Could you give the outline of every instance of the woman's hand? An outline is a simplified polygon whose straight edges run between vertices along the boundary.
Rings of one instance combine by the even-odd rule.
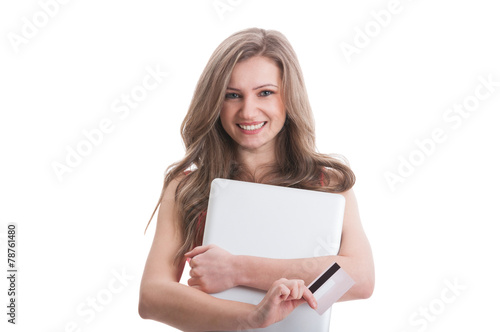
[[[307,302],[311,308],[316,309],[317,303],[311,291],[304,285],[304,281],[295,279],[289,280],[285,278],[282,278],[274,282],[264,298],[256,307],[249,320],[250,325],[256,328],[263,328],[280,321],[287,317],[297,306]]]
[[[212,244],[204,246],[199,246],[184,255],[191,260],[189,262],[191,268],[190,275],[191,278],[188,281],[188,285],[201,290],[207,293],[216,293],[237,286],[237,270],[234,263],[235,256],[223,249],[215,245]]]

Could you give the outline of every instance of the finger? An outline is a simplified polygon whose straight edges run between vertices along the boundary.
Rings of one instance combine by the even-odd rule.
[[[303,280],[283,280],[283,284],[287,285],[290,292],[288,298],[283,299],[283,301],[290,300],[295,300],[297,305],[307,302],[311,308],[316,309],[317,307],[317,302],[312,293],[304,284]]]
[[[208,246],[197,246],[190,251],[185,253],[185,256],[188,257],[193,257],[206,251],[207,249],[208,251]]]
[[[294,299],[299,299],[302,297],[303,289],[304,284],[302,280],[293,280],[293,282],[291,285],[291,292],[290,296]]]
[[[297,299],[297,295],[298,293],[296,285],[293,284],[288,286],[290,291],[290,293],[288,297],[288,299],[293,300],[293,299]]]
[[[284,284],[280,284],[278,287],[278,296],[281,301],[285,301],[287,300],[289,296],[291,291],[290,290],[288,286]]]
[[[196,247],[190,251],[186,253],[185,252],[185,256],[189,257],[191,258],[204,252],[208,250],[209,248],[209,246],[200,246]]]
[[[194,284],[193,278],[189,278],[187,281],[187,283],[189,286],[193,286]]]
[[[187,282],[188,286],[194,287],[200,289],[204,288],[200,278],[189,278]]]
[[[192,269],[198,266],[199,256],[194,256],[196,257],[191,258],[189,262],[189,264],[191,268]]]
[[[301,299],[293,300],[292,301],[294,305],[294,309],[295,308],[299,306],[304,303],[306,303],[306,300],[302,298]]]
[[[302,297],[308,304],[311,308],[316,309],[317,307],[317,302],[314,296],[310,290],[306,287],[305,287]]]
[[[298,299],[302,297],[301,285],[303,288],[303,284],[304,285],[302,280],[290,280],[283,278],[279,280],[278,279],[277,284],[281,284],[287,287],[289,291],[289,292],[288,296],[292,299]]]

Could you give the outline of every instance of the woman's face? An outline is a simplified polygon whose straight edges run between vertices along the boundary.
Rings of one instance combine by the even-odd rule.
[[[280,70],[273,60],[266,57],[256,56],[245,60],[236,64],[231,75],[220,116],[223,127],[228,134],[242,149],[254,151],[274,151],[275,138],[285,123],[286,113],[282,98]]]

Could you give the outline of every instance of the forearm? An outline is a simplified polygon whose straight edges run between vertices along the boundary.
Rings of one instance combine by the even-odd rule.
[[[350,257],[330,255],[332,256],[326,256],[298,259],[275,259],[251,256],[237,256],[238,265],[237,268],[238,272],[237,283],[241,285],[256,288],[263,290],[268,290],[274,280],[281,278],[302,279],[307,286],[327,268],[336,261],[349,275],[356,283],[339,301],[343,301],[366,298],[370,296],[373,289],[374,276],[373,273],[373,262],[369,259],[362,261]]]
[[[252,314],[255,306],[250,304],[219,299],[198,290],[185,285],[169,281],[165,281],[141,287],[140,301],[139,306],[139,312],[142,318],[155,320],[169,325],[183,331],[221,331],[254,328],[248,324],[252,321]]]

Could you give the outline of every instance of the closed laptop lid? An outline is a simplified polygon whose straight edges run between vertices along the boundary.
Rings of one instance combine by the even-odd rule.
[[[224,179],[216,179],[212,182],[205,226],[203,244],[215,244],[235,255],[247,255],[281,259],[304,258],[338,254],[341,239],[345,200],[342,195],[330,193]],[[325,332],[329,330],[331,308],[321,316],[306,304],[302,304],[282,321],[259,331],[274,332],[282,331],[293,332],[306,331]],[[219,298],[255,304],[259,303],[265,295],[264,291],[239,286],[213,295]],[[303,270],[309,270],[313,267],[304,263]]]

